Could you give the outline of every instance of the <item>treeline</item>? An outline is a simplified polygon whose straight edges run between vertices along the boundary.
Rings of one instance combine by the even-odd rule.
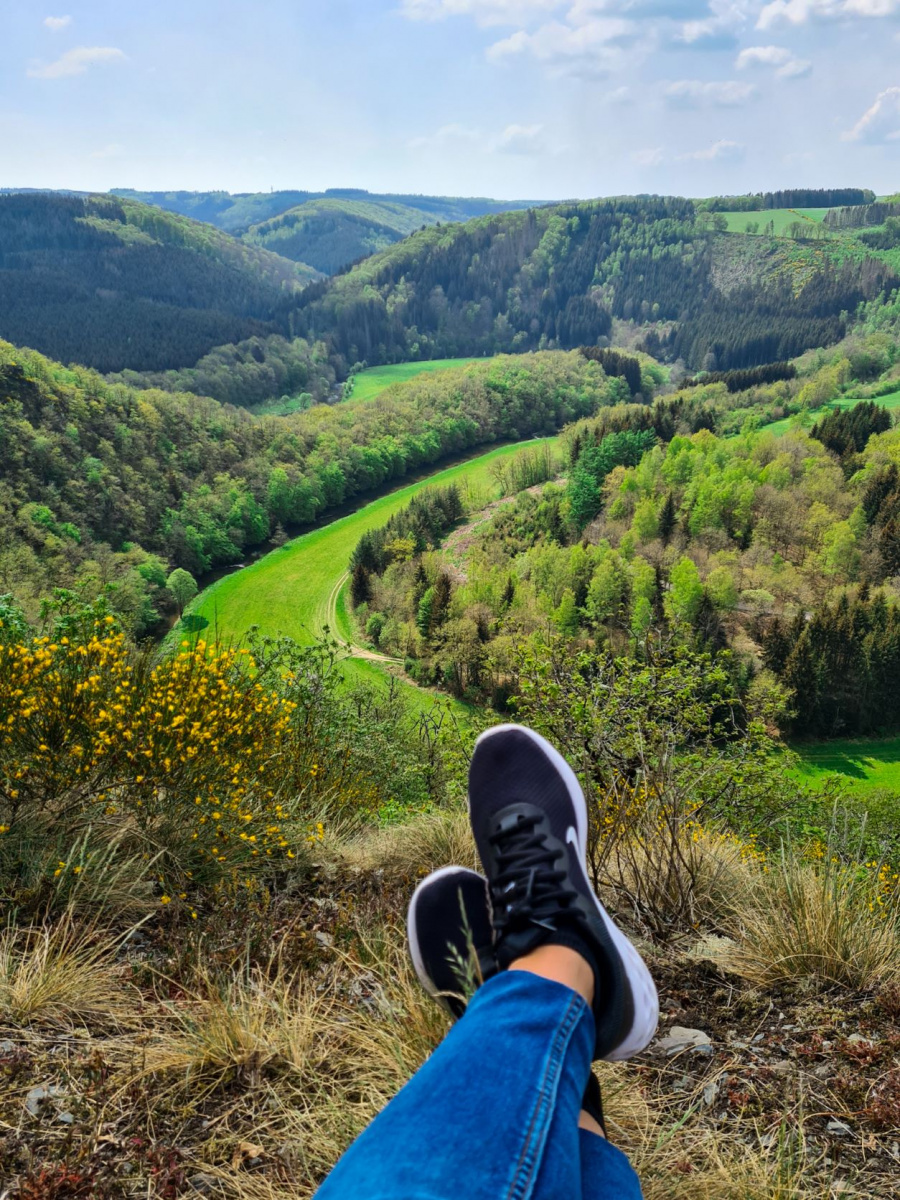
[[[265,251],[242,244],[212,228],[144,206],[106,198],[31,194],[0,196],[0,338],[31,346],[60,361],[83,363],[102,371],[155,370],[192,365],[213,347],[285,330],[295,294],[311,272]]]
[[[792,729],[795,734],[828,737],[861,735],[896,729],[900,723],[900,607],[880,594],[872,598],[865,587],[854,600],[844,595],[836,603],[819,606],[809,617],[801,611],[789,626],[776,619],[763,639],[764,661],[792,693]]]
[[[451,455],[497,441],[554,433],[567,423],[589,415],[611,399],[611,384],[599,367],[576,354],[519,356],[420,377],[367,404],[324,406],[281,418],[258,418],[203,397],[112,385],[85,368],[66,369],[34,353],[0,343],[0,593],[11,590],[31,612],[55,586],[76,587],[97,594],[113,585],[114,605],[128,605],[138,626],[149,618],[144,600],[126,599],[126,592],[144,589],[141,572],[149,569],[158,588],[172,565],[200,575],[214,566],[236,562],[281,527],[299,530],[330,508]]]
[[[823,266],[796,295],[788,278],[771,278],[763,285],[748,284],[709,303],[694,308],[687,319],[664,335],[651,330],[642,348],[655,357],[678,357],[709,372],[736,370],[794,358],[808,348],[831,345],[845,336],[848,316],[866,297],[890,292],[898,280],[892,268],[879,260],[867,259],[862,262]]]
[[[900,246],[900,216],[890,216],[885,219],[883,227],[864,232],[859,235],[859,240],[865,245],[873,249],[882,250],[889,250]]]
[[[887,201],[857,206],[834,209],[825,214],[824,223],[828,227],[837,229],[858,228],[881,225],[890,217],[900,216],[900,201]]]
[[[409,208],[425,214],[428,221],[461,222],[483,215],[525,208],[527,203],[520,201],[499,201],[486,198],[445,197],[410,194],[375,194],[362,189],[336,188],[318,192],[293,190],[257,193],[199,192],[182,191],[166,192],[143,192],[130,189],[113,189],[111,194],[138,201],[209,223],[230,233],[239,235],[254,225],[264,222],[300,205],[320,201],[349,201],[355,203],[388,204],[398,208]]]
[[[363,533],[350,558],[352,601],[355,607],[371,598],[371,575],[382,575],[391,562],[407,560],[429,548],[434,548],[464,515],[464,507],[459,489],[455,484],[445,488],[429,488],[413,497],[409,504],[393,515],[385,525]]]
[[[407,359],[483,354],[555,346],[566,348],[595,343],[610,332],[612,314],[652,318],[676,318],[685,277],[704,272],[702,247],[693,247],[693,206],[688,200],[634,199],[533,210],[477,220],[450,230],[433,228],[418,233],[326,285],[315,285],[303,295],[295,320],[298,334],[326,341],[346,368],[356,362],[378,363]],[[604,278],[614,281],[612,307],[600,300],[595,285]]]
[[[846,471],[852,474],[855,458],[866,446],[871,436],[889,430],[892,424],[890,412],[873,401],[856,403],[851,409],[831,411],[812,427],[810,434],[840,458],[847,462]]]
[[[628,385],[631,395],[636,396],[641,394],[643,385],[640,360],[617,350],[586,346],[582,346],[579,351],[586,357],[598,362],[603,368],[607,375],[623,378]]]
[[[173,392],[191,392],[239,407],[254,407],[273,397],[308,397],[310,403],[324,402],[334,393],[335,373],[322,342],[311,346],[302,338],[287,339],[277,334],[264,338],[251,338],[234,345],[219,346],[199,360],[196,366],[162,372],[141,372],[126,370],[109,378],[111,382],[120,382],[136,388],[157,388]]]
[[[698,206],[711,212],[748,211],[800,208],[827,208],[870,205],[875,199],[875,193],[869,189],[847,188],[832,189],[788,189],[771,192],[751,193],[738,196],[722,196],[700,201]]]
[[[770,363],[749,369],[725,371],[713,371],[683,381],[681,386],[686,388],[723,382],[730,393],[742,392],[754,387],[782,380],[796,379],[797,372],[794,363],[782,361]]]

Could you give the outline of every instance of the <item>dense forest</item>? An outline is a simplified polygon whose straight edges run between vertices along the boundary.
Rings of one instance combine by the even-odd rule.
[[[519,493],[440,544],[457,517],[442,496],[395,516],[392,528],[368,533],[352,558],[353,598],[362,631],[381,651],[406,658],[407,669],[423,681],[440,683],[458,695],[500,704],[517,685],[511,666],[520,638],[557,631],[580,644],[640,657],[651,647],[682,646],[723,658],[737,690],[769,688],[783,725],[799,734],[871,733],[897,723],[897,665],[900,661],[900,432],[876,400],[826,414],[808,433],[801,426],[779,437],[763,432],[722,439],[711,430],[734,416],[736,404],[766,406],[766,394],[814,397],[848,371],[846,352],[864,358],[867,346],[859,341],[804,378],[757,383],[735,398],[722,380],[643,403],[614,405],[567,428],[564,456],[550,472],[557,481],[537,486],[523,479]]]
[[[831,344],[845,335],[848,312],[897,285],[897,276],[887,263],[864,256],[836,261],[826,256],[813,260],[800,278],[784,258],[772,254],[765,239],[737,239],[705,228],[690,201],[641,197],[565,206],[480,219],[458,227],[424,230],[329,282],[307,288],[292,319],[293,333],[328,344],[339,376],[356,363],[573,346],[607,338],[614,318],[648,326],[645,348],[656,357],[681,358],[693,369],[729,370],[789,359],[810,347]]]
[[[823,208],[859,206],[868,205],[875,201],[875,194],[870,189],[848,188],[830,189],[788,189],[771,192],[751,193],[735,196],[721,196],[701,201],[700,205],[708,211],[718,212],[739,211],[754,211],[800,208]]]
[[[491,202],[390,199],[342,193],[306,202],[253,227],[242,241],[204,224],[127,199],[27,194],[0,197],[0,335],[64,361],[79,361],[137,385],[191,391],[247,406],[287,396],[299,404],[326,399],[360,364],[594,346],[607,351],[617,320],[633,330],[629,340],[655,358],[714,374],[776,363],[840,340],[861,306],[882,301],[899,284],[893,259],[898,238],[891,222],[861,235],[874,241],[868,248],[855,236],[812,246],[786,239],[729,235],[690,200],[644,197],[495,213],[456,225],[431,224],[443,212]],[[314,269],[291,259],[306,257],[327,273],[389,242],[389,246],[329,280],[308,283]]]
[[[326,199],[308,202],[250,228],[243,236],[243,242],[264,248],[298,262],[306,263],[325,275],[332,275],[355,262],[389,247],[420,228],[438,223],[433,214],[421,209],[386,201]]]
[[[153,370],[192,365],[215,346],[283,330],[296,292],[316,273],[259,248],[247,246],[210,227],[139,204],[107,198],[32,194],[0,196],[0,337],[35,348],[59,360],[80,362],[100,370]]]
[[[68,587],[89,598],[105,594],[132,630],[145,630],[155,621],[168,569],[176,565],[198,575],[217,565],[233,563],[281,528],[301,528],[325,511],[420,468],[486,443],[550,433],[615,401],[618,391],[599,366],[576,354],[504,358],[415,380],[372,402],[319,407],[288,417],[257,418],[208,398],[112,385],[84,367],[67,369],[36,354],[0,342],[0,593],[9,592],[31,613],[54,587]]]

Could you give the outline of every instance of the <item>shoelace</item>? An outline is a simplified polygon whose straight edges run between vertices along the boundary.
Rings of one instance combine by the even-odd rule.
[[[556,926],[551,920],[563,909],[568,908],[577,897],[571,887],[564,886],[566,872],[553,866],[563,852],[547,848],[544,834],[537,829],[539,817],[523,817],[515,827],[492,834],[488,840],[496,848],[498,871],[491,883],[493,922],[498,937],[511,928],[533,923],[555,932]]]

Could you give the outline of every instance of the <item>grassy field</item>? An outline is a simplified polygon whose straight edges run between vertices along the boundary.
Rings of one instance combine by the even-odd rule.
[[[471,362],[484,360],[476,358],[460,358],[401,363],[370,368],[356,375],[351,399],[355,401],[370,401],[393,384],[411,379],[422,373],[438,371],[463,366]]]
[[[828,403],[811,415],[810,425],[814,424],[827,410],[842,409],[848,409],[862,402],[860,398],[850,397],[840,397]],[[872,398],[874,402],[890,410],[900,409],[900,390],[881,396]],[[760,429],[779,435],[785,433],[796,418],[792,416],[764,425]]]
[[[756,222],[759,226],[757,233],[762,234],[768,222],[773,221],[775,236],[782,236],[790,225],[796,221],[805,220],[815,223],[821,223],[829,208],[799,208],[794,210],[790,209],[780,209],[746,212],[726,212],[722,214],[728,222],[728,232],[744,233],[748,222]]]
[[[801,744],[792,747],[802,760],[793,773],[802,782],[814,787],[822,785],[829,775],[840,775],[853,790],[870,790],[879,786],[900,792],[900,736],[881,739],[867,739]]]
[[[480,507],[495,497],[496,489],[490,469],[497,460],[518,452],[526,443],[514,443],[496,449],[401,488],[366,505],[358,511],[293,540],[249,566],[217,581],[197,597],[185,614],[196,627],[196,618],[208,622],[206,630],[225,642],[241,639],[253,625],[266,635],[288,635],[303,645],[314,641],[328,622],[329,602],[347,570],[350,555],[363,532],[383,524],[417,492],[426,487],[456,483],[474,497],[472,507]],[[346,665],[352,677],[384,677],[381,669],[376,663],[353,660]],[[338,633],[346,638],[351,632],[343,595],[338,593],[336,609]],[[410,686],[409,692],[430,706],[432,695]],[[183,624],[170,635],[174,641],[185,634]]]

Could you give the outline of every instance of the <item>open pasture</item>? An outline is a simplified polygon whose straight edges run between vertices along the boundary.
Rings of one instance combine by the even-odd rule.
[[[355,376],[351,399],[355,401],[367,401],[372,400],[393,384],[406,381],[424,373],[429,373],[462,366],[481,359],[469,358],[444,359],[399,363],[368,368]]]
[[[728,233],[746,233],[748,222],[758,225],[757,234],[762,234],[770,220],[773,224],[775,236],[785,236],[788,227],[798,221],[807,221],[818,224],[823,221],[828,208],[800,208],[796,209],[778,209],[743,212],[726,212],[722,214],[728,222]]]

